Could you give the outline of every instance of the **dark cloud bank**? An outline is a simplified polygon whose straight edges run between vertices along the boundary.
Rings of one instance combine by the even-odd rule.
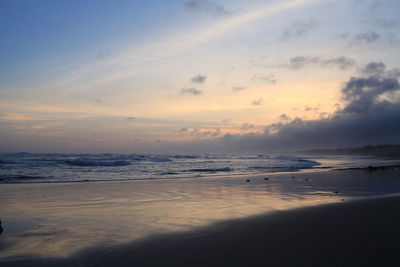
[[[341,90],[343,100],[345,104],[343,108],[339,109],[328,117],[317,120],[304,120],[300,118],[288,119],[265,127],[264,134],[254,134],[237,135],[227,134],[220,138],[209,141],[202,141],[190,144],[191,148],[201,148],[202,152],[208,149],[217,152],[253,152],[294,151],[302,149],[321,148],[332,148],[348,146],[356,146],[395,143],[400,143],[400,86],[399,82],[400,74],[400,69],[387,70],[383,62],[372,62],[362,69],[360,77],[351,77],[343,86]]]

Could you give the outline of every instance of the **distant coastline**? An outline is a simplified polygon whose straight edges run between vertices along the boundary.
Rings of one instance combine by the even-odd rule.
[[[352,147],[332,149],[316,149],[300,151],[298,153],[310,155],[357,155],[372,156],[400,158],[400,144],[387,144],[385,145],[374,145],[376,146],[369,145],[361,147]]]

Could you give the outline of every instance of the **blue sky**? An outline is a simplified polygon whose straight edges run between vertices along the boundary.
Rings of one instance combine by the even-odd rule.
[[[231,136],[241,140],[255,136],[267,144],[271,137],[276,138],[284,125],[289,126],[296,119],[315,123],[333,118],[351,103],[343,97],[343,90],[352,77],[365,77],[364,67],[371,62],[384,63],[385,71],[376,77],[383,82],[385,78],[395,79],[394,70],[398,68],[400,23],[397,13],[400,3],[392,0],[303,0],[265,1],[170,0],[159,1],[0,1],[0,107],[1,151],[74,152],[152,152],[197,150],[196,145],[215,147]],[[377,95],[373,103],[389,99],[391,104],[397,104],[398,94],[396,90]],[[395,136],[375,140],[358,138],[365,143],[397,142]],[[374,89],[369,85],[359,89],[367,93]],[[273,132],[266,130],[277,124],[282,125]],[[352,143],[341,136],[342,144]],[[282,149],[287,147],[282,140]]]

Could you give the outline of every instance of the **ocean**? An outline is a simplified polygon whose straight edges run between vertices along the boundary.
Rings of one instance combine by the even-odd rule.
[[[0,183],[37,183],[70,182],[111,181],[163,179],[184,179],[208,177],[269,174],[270,173],[295,172],[308,172],[335,169],[363,168],[371,166],[400,165],[400,160],[386,159],[378,159],[370,157],[356,156],[314,156],[292,155],[197,155],[161,155],[139,154],[43,154],[23,152],[19,153],[0,153]]]

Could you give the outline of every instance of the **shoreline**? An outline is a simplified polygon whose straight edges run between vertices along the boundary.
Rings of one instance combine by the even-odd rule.
[[[25,266],[29,265],[54,266],[110,266],[116,264],[122,266],[284,266],[398,266],[400,259],[397,255],[400,233],[400,215],[397,208],[400,204],[400,196],[392,196],[348,201],[341,203],[322,204],[318,206],[298,208],[284,211],[276,211],[246,218],[218,222],[212,225],[195,229],[191,231],[154,235],[132,242],[116,245],[103,245],[82,250],[67,258],[33,258],[29,259],[13,258],[0,260],[1,266]]]

